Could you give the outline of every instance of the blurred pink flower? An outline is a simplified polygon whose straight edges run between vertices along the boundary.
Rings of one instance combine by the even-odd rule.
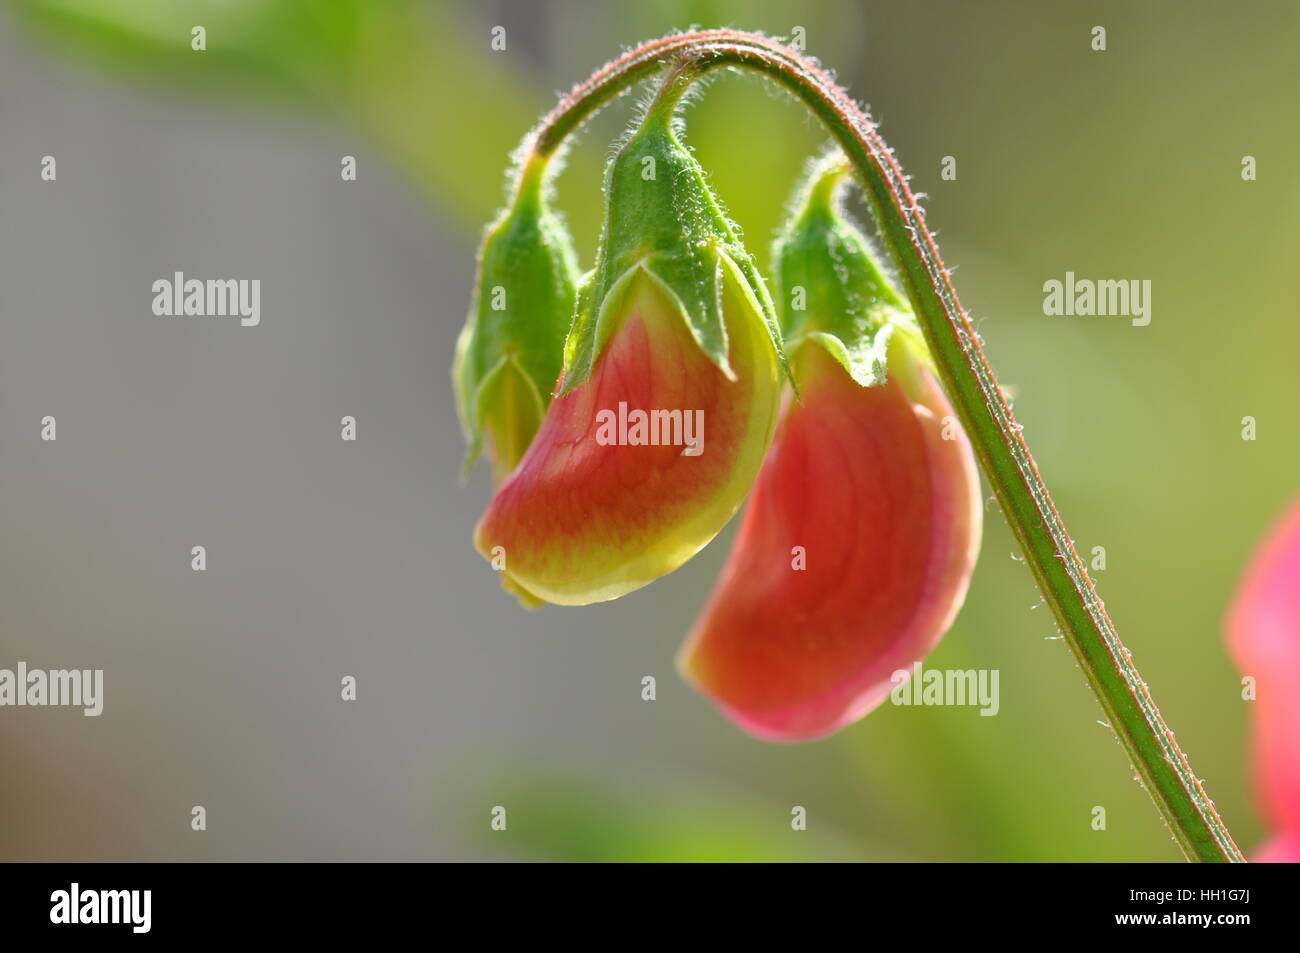
[[[1275,525],[1253,557],[1226,620],[1229,651],[1244,674],[1255,680],[1253,756],[1253,771],[1263,814],[1274,830],[1274,837],[1253,859],[1266,862],[1300,862],[1300,500],[1296,501]]]

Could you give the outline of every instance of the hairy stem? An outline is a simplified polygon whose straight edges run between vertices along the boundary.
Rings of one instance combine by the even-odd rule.
[[[605,104],[665,66],[689,67],[697,75],[718,67],[741,67],[762,73],[792,92],[819,118],[851,162],[931,350],[939,374],[1044,598],[1143,784],[1188,860],[1237,862],[1244,859],[1166,723],[1112,623],[1057,510],[956,292],[903,172],[866,113],[809,58],[769,38],[730,30],[709,30],[668,36],[646,43],[601,68],[558,103],[524,142],[526,151],[540,158],[552,156],[568,136]]]

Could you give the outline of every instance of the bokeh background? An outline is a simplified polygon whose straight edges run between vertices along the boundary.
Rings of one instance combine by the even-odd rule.
[[[1221,618],[1250,547],[1300,483],[1295,257],[1300,231],[1300,127],[1295,123],[1300,9],[1291,3],[888,3],[680,0],[423,3],[412,0],[21,0],[0,13],[0,667],[104,668],[105,713],[96,720],[69,709],[0,709],[0,857],[10,860],[677,859],[1172,860],[1179,856],[1056,632],[993,504],[969,602],[929,665],[1001,670],[1001,713],[885,706],[830,741],[783,747],[747,739],[677,679],[671,660],[723,560],[729,532],[681,571],[611,605],[523,613],[472,549],[468,536],[490,493],[485,470],[459,487],[462,452],[448,375],[454,341],[468,307],[477,237],[501,199],[508,152],[555,96],[626,46],[676,28],[726,25],[783,35],[804,26],[808,45],[871,109],[926,202],[948,262],[1079,548],[1106,547],[1099,589],[1163,710],[1244,848],[1262,838],[1246,772],[1247,703],[1222,645]],[[754,77],[721,77],[688,116],[689,138],[752,245],[764,255],[790,184],[825,137],[792,101]],[[262,326],[151,315],[151,282],[173,273],[262,278]],[[601,161],[631,113],[625,98],[589,126],[559,182],[561,204],[589,264],[599,229]],[[1070,270],[1081,276],[1152,280],[1153,322],[1043,316],[1042,283]],[[342,415],[358,417],[358,442],[338,439]],[[491,806],[508,807],[508,831],[489,831]],[[358,157],[358,181],[340,181],[340,156]],[[190,571],[192,545],[208,547],[208,572]],[[40,419],[57,416],[58,442],[40,441]],[[339,700],[340,678],[358,678],[358,701]],[[207,27],[207,52],[190,51],[192,25]],[[790,830],[791,806],[808,809],[808,831]],[[1258,181],[1241,180],[1242,156],[1258,157]],[[658,700],[640,700],[642,676],[658,678]],[[207,808],[208,830],[190,830],[191,806]],[[57,157],[57,182],[40,180],[43,155]],[[1107,27],[1108,50],[1090,50],[1092,26]],[[943,156],[957,158],[957,180],[940,181]],[[1258,440],[1241,440],[1244,415],[1258,419]],[[507,28],[504,53],[488,46],[494,25]],[[1096,805],[1107,809],[1106,831],[1090,826]]]

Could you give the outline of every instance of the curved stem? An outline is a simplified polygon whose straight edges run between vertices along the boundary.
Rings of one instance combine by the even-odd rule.
[[[566,137],[606,103],[670,63],[693,65],[699,74],[718,67],[743,67],[763,73],[793,93],[820,119],[852,163],[925,336],[941,378],[1046,602],[1142,782],[1188,860],[1239,861],[1244,859],[1162,716],[1114,627],[1057,510],[956,292],[903,172],[867,115],[812,60],[766,37],[729,30],[710,30],[667,36],[642,45],[603,67],[561,100],[530,135],[524,147],[540,158],[552,156]]]

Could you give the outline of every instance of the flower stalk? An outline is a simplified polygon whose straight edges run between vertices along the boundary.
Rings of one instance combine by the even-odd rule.
[[[744,68],[761,73],[791,92],[821,121],[852,166],[930,350],[939,377],[1050,610],[1142,783],[1188,860],[1236,863],[1244,859],[1158,708],[1111,621],[1044,482],[956,291],[902,170],[866,113],[813,60],[767,37],[730,30],[708,30],[665,36],[637,47],[603,67],[565,96],[529,135],[524,151],[546,160],[596,111],[639,82],[670,66],[695,79],[716,68]]]

